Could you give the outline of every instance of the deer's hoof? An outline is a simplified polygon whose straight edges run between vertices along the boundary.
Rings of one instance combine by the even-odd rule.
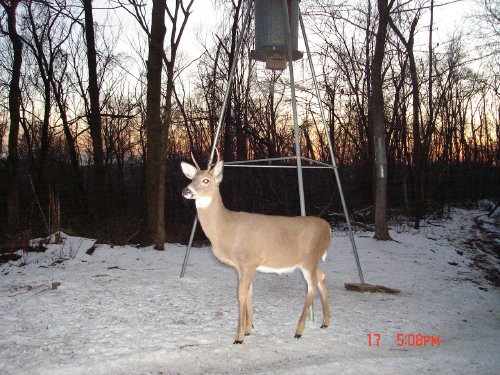
[[[320,328],[324,329],[328,327],[328,325],[324,324],[322,324]]]
[[[242,344],[243,342],[243,340],[236,340],[232,343],[235,344]]]
[[[300,334],[295,334],[294,338],[299,339],[303,336]]]

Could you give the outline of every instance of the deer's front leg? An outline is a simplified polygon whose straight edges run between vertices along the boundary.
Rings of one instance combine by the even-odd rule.
[[[245,320],[246,322],[244,332],[245,330],[245,336],[251,335],[250,334],[251,330],[253,327],[253,305],[252,300],[253,290],[253,286],[251,282],[250,285],[247,297],[246,308],[246,316]]]
[[[239,306],[239,318],[236,336],[234,344],[242,344],[243,342],[247,320],[247,308],[248,296],[250,289],[252,279],[255,273],[255,269],[240,269],[239,272],[238,300]]]

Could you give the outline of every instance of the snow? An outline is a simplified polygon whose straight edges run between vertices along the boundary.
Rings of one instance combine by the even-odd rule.
[[[356,239],[366,282],[401,289],[400,295],[346,292],[344,282],[359,282],[350,242],[345,232],[333,231],[332,245],[322,269],[326,273],[332,320],[329,328],[321,330],[321,304],[318,296],[314,302],[315,322],[307,321],[302,339],[294,339],[295,328],[306,296],[306,285],[299,271],[287,275],[257,274],[254,283],[255,328],[242,345],[232,345],[237,324],[236,275],[233,270],[219,263],[207,248],[193,249],[185,277],[178,278],[186,247],[169,243],[164,252],[143,248],[96,245],[92,256],[85,251],[94,245],[94,240],[63,235],[63,244],[49,244],[46,253],[25,253],[20,261],[0,265],[0,374],[208,374],[246,373],[279,374],[473,374],[494,374],[500,372],[500,360],[498,355],[500,306],[499,290],[485,279],[483,269],[476,267],[474,249],[469,249],[466,243],[477,235],[475,226],[480,218],[493,230],[498,244],[498,219],[487,218],[484,211],[453,208],[450,219],[427,221],[420,231],[409,229],[404,225],[394,225],[391,234],[395,240],[390,242],[375,241],[369,232],[357,232]],[[498,260],[491,254],[482,259],[498,270]],[[397,334],[404,334],[405,345],[398,346]],[[422,344],[425,336],[436,341]],[[60,282],[60,287],[52,289],[52,282]]]

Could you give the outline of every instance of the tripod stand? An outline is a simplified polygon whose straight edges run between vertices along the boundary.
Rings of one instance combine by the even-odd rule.
[[[299,9],[298,17],[302,34],[306,49],[309,65],[313,80],[316,95],[324,127],[325,136],[327,140],[328,148],[331,159],[331,164],[321,163],[308,159],[321,167],[326,167],[332,169],[334,173],[343,209],[344,216],[347,224],[348,232],[360,279],[360,284],[346,284],[346,288],[350,290],[367,291],[381,291],[373,289],[371,285],[365,284],[357,249],[352,230],[351,224],[334,154],[333,147],[328,124],[324,112],[311,54],[302,16]],[[291,100],[293,123],[296,156],[292,159],[296,160],[297,178],[299,190],[300,207],[301,217],[306,215],[303,183],[302,162],[298,121],[293,64],[292,40],[289,19],[289,11],[287,0],[283,0],[283,2],[285,32],[287,40],[287,55],[290,80]],[[251,4],[249,3],[246,10],[241,31],[237,42],[235,55],[231,66],[222,106],[210,153],[208,168],[212,165],[228,101],[231,86],[234,76],[235,68],[244,37],[245,33],[249,27],[250,22]],[[186,251],[180,277],[184,277],[195,233],[198,223],[198,216],[194,221]],[[256,161],[239,161],[241,162],[227,163],[225,165],[242,166]],[[268,161],[277,159],[262,159],[261,161]],[[286,159],[284,158],[277,158],[280,160]]]

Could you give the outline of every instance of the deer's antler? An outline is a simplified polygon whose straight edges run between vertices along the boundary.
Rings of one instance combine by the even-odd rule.
[[[217,148],[215,149],[217,156],[217,160],[215,164],[217,164],[220,160],[220,154],[218,149]]]
[[[201,170],[201,169],[196,161],[192,152],[191,153],[191,157],[194,163],[196,168],[199,170]]]

